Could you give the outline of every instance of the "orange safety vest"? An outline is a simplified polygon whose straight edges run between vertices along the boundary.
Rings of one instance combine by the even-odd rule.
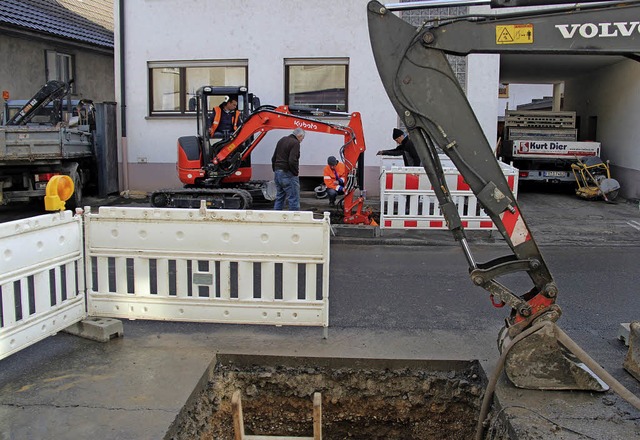
[[[337,190],[339,186],[345,187],[346,183],[346,168],[344,164],[339,161],[334,170],[328,165],[326,165],[323,172],[324,178],[324,184],[327,186],[325,187]],[[343,183],[341,186],[338,179],[343,179]]]
[[[210,128],[209,129],[209,133],[210,137],[213,137],[220,122],[221,117],[223,109],[218,106],[214,108],[214,117]],[[234,129],[234,132],[237,128],[238,123],[240,119],[240,110],[235,110],[232,116],[233,131]]]

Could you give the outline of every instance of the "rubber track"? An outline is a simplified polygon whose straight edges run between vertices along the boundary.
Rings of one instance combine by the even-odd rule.
[[[248,191],[241,189],[215,189],[193,188],[185,188],[181,189],[165,189],[156,191],[151,194],[150,201],[151,205],[155,207],[182,208],[199,208],[201,200],[207,200],[207,208],[212,209],[249,209],[252,205],[252,197]],[[167,204],[157,204],[162,195],[166,196]]]

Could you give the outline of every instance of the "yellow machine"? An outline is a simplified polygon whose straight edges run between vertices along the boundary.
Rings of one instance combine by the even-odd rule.
[[[571,165],[572,170],[578,186],[576,190],[576,195],[587,200],[592,200],[601,197],[608,202],[614,201],[617,198],[620,185],[618,181],[611,178],[608,160],[605,164],[599,156],[588,156],[580,159],[575,163]]]

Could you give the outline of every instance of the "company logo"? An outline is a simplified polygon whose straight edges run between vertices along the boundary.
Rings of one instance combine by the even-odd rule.
[[[540,152],[553,151],[566,151],[569,145],[558,142],[545,142],[527,141],[523,141],[518,144],[518,153],[526,153],[540,151]]]
[[[305,129],[315,130],[319,129],[318,128],[317,124],[298,120],[294,120],[293,124],[297,127]]]
[[[588,39],[595,38],[620,37],[628,37],[635,33],[640,33],[640,21],[634,21],[632,22],[596,23],[572,24],[567,24],[555,25],[564,39],[573,39],[576,35]]]

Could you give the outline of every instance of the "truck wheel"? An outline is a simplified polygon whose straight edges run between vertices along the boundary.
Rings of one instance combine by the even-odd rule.
[[[80,175],[77,170],[71,172],[70,176],[73,181],[74,185],[74,191],[70,199],[66,203],[66,209],[73,211],[77,208],[82,206],[82,180]]]

